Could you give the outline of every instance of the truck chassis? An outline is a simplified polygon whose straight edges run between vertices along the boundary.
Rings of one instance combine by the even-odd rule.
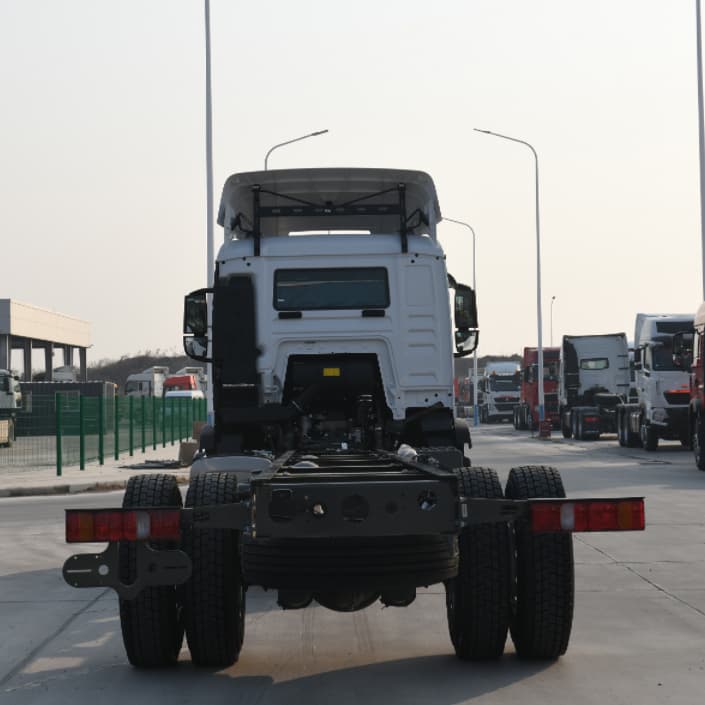
[[[642,498],[566,500],[559,474],[553,467],[527,466],[512,469],[504,493],[493,469],[463,466],[461,453],[455,448],[420,449],[414,461],[389,452],[322,448],[286,453],[274,460],[244,456],[216,459],[239,469],[209,472],[208,459],[195,464],[184,508],[175,479],[168,475],[144,475],[130,478],[122,509],[66,510],[67,542],[109,541],[105,552],[74,555],[64,563],[64,580],[76,587],[112,587],[119,595],[123,641],[131,664],[142,667],[166,666],[177,661],[185,631],[193,663],[205,666],[229,666],[237,660],[244,636],[246,590],[251,584],[278,591],[278,604],[285,609],[304,608],[313,601],[337,611],[356,611],[380,600],[387,606],[406,606],[414,600],[417,587],[445,583],[449,633],[458,657],[470,660],[496,658],[503,652],[508,630],[521,657],[555,659],[566,651],[571,630],[573,606],[572,531],[644,529]]]

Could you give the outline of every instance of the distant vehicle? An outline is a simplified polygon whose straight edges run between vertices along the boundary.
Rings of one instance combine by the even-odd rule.
[[[167,377],[164,382],[163,387],[164,395],[171,391],[184,390],[199,390],[205,393],[207,386],[207,377],[202,367],[184,367]]]
[[[641,446],[649,452],[657,449],[659,439],[679,440],[684,447],[690,445],[690,437],[688,412],[690,397],[689,372],[674,362],[673,349],[674,334],[693,331],[693,316],[685,314],[650,314],[638,313],[635,322],[634,355],[635,384],[637,399],[635,403],[621,404],[617,407],[617,429],[619,444],[628,447]]]
[[[625,401],[630,389],[629,351],[626,335],[622,333],[611,334],[575,336],[563,336],[561,355],[559,394],[561,428],[564,438],[574,437],[579,440],[596,439],[603,433],[617,433],[616,407]]]
[[[515,407],[520,401],[521,378],[519,365],[514,362],[496,361],[486,363],[483,375],[478,381],[478,401],[480,422],[485,423],[500,422],[505,420],[512,421]]]
[[[125,396],[150,396],[162,397],[164,381],[169,373],[168,367],[162,366],[153,366],[140,373],[135,373],[128,376],[126,381],[125,390]]]
[[[79,375],[79,370],[75,366],[65,365],[64,366],[58,367],[53,370],[52,377],[52,381],[61,382],[74,382],[78,381]]]
[[[539,411],[538,354],[538,348],[524,347],[521,374],[520,402],[514,409],[514,427],[518,430],[534,430],[538,429]],[[560,418],[558,398],[558,386],[560,355],[560,347],[543,348],[544,372],[543,376],[544,390],[544,419],[550,420],[554,428],[560,428]]]
[[[16,412],[22,405],[22,395],[19,382],[19,377],[6,369],[0,369],[0,446],[10,447],[13,443],[15,439],[16,425]]]
[[[688,432],[695,459],[696,467],[700,470],[705,470],[705,303],[702,303],[695,315],[692,330],[677,333],[673,336],[672,347],[674,365],[680,369],[689,371]]]

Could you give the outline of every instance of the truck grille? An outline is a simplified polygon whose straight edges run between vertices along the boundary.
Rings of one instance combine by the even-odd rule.
[[[546,413],[557,413],[559,409],[558,398],[558,394],[544,394],[545,409]]]

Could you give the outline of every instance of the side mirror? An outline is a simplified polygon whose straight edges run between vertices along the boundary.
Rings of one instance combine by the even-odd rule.
[[[476,295],[474,290],[466,285],[458,283],[449,275],[449,286],[454,289],[454,322],[455,330],[454,339],[456,351],[454,357],[465,357],[476,350],[479,340],[478,319],[477,314]]]
[[[642,348],[634,348],[634,369],[641,369],[642,365]]]
[[[476,350],[479,340],[479,332],[476,328],[475,330],[455,330],[455,341],[456,351],[454,355],[455,358],[467,356]]]
[[[189,357],[199,361],[210,362],[211,360],[208,356],[208,316],[207,295],[213,293],[213,289],[200,289],[186,295],[184,304],[183,339],[184,350]]]
[[[460,330],[467,329],[478,329],[478,322],[476,300],[476,296],[473,289],[463,284],[457,284],[455,288],[454,301],[454,314],[455,328]]]

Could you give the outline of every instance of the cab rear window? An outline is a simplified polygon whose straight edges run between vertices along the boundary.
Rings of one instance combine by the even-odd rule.
[[[584,359],[580,360],[580,369],[585,370],[601,370],[609,368],[609,360],[606,358],[591,358],[589,359]]]
[[[274,291],[274,309],[282,311],[385,308],[389,306],[389,291],[387,271],[383,266],[362,268],[281,269],[275,272]]]

